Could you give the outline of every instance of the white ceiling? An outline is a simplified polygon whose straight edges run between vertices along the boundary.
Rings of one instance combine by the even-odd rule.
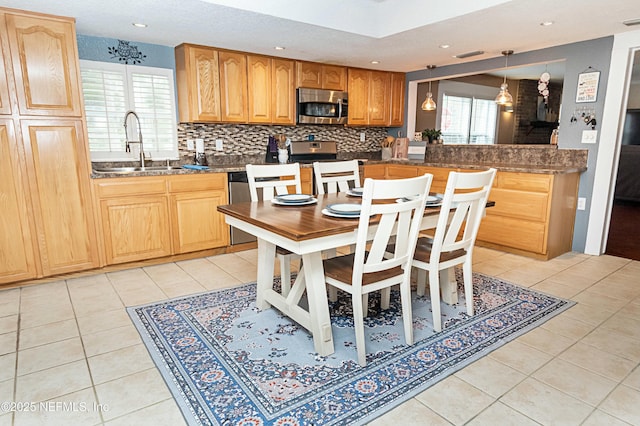
[[[622,25],[622,21],[640,18],[638,0],[451,0],[443,1],[415,0],[110,0],[2,0],[2,6],[75,17],[78,34],[173,46],[185,42],[282,57],[358,67],[407,72],[423,69],[429,64],[440,66],[500,56],[501,50],[512,49],[516,53],[602,37],[639,28]],[[466,59],[458,59],[451,56],[481,49],[484,54]],[[148,28],[135,28],[133,22],[146,23]],[[542,21],[555,21],[553,26],[540,26]],[[285,47],[284,51],[273,50],[276,45]],[[451,45],[448,49],[439,48],[443,44]],[[371,64],[372,59],[380,61],[377,65]]]

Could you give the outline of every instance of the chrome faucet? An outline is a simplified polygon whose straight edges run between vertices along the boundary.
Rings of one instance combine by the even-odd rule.
[[[124,119],[124,123],[125,133],[126,140],[125,141],[126,145],[125,152],[131,152],[130,143],[139,144],[140,152],[140,167],[144,169],[145,165],[145,157],[143,145],[143,141],[141,129],[140,120],[137,114],[132,110],[126,112]],[[130,115],[134,116],[136,120],[138,131],[138,141],[132,141],[128,139],[129,136],[127,130],[127,121]]]

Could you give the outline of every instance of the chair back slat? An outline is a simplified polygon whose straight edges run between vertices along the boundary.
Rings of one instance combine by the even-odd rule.
[[[352,282],[353,286],[362,285],[362,274],[382,271],[400,266],[407,271],[413,255],[428,194],[433,176],[429,173],[415,178],[393,180],[383,180],[365,179],[363,191],[362,206],[357,234]],[[395,198],[411,197],[411,201],[399,202],[388,202]],[[395,234],[395,241],[393,252],[389,253],[387,249]],[[378,224],[372,222],[373,218],[379,218]]]
[[[352,160],[348,161],[326,162],[314,162],[313,165],[316,184],[316,190],[319,195],[330,193],[345,192],[349,190],[350,186],[355,187],[360,187],[360,181],[359,166],[357,160]]]
[[[495,168],[487,171],[469,173],[451,172],[449,176],[432,245],[430,262],[437,263],[441,253],[454,251],[462,249],[468,252],[473,249],[478,231],[485,209],[490,190],[496,174]]]
[[[262,200],[268,201],[272,199],[277,195],[283,195],[289,193],[289,187],[295,187],[295,193],[302,193],[301,185],[300,170],[299,162],[289,164],[265,165],[254,165],[250,164],[246,165],[246,169],[250,192],[251,201],[260,201],[258,188],[262,190]],[[282,178],[287,177],[287,179]]]

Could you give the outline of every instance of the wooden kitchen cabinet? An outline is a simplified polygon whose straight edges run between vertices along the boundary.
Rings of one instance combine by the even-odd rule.
[[[255,55],[247,55],[248,103],[248,122],[253,123],[295,125],[295,112],[294,61]]]
[[[217,122],[221,120],[220,90],[220,82],[218,58],[218,51],[213,48],[183,44],[176,47],[175,52],[179,118],[180,122]]]
[[[363,168],[363,183],[365,178],[380,179],[385,179],[386,177],[387,165],[383,164],[374,164],[370,165],[365,165]]]
[[[390,74],[390,120],[388,125],[392,127],[399,127],[403,126],[404,122],[405,87],[405,73],[394,73],[396,72]]]
[[[166,179],[161,177],[125,178],[101,179],[94,180],[94,188],[99,209],[106,264],[115,264],[166,256],[171,255],[171,231],[169,219],[168,197],[166,193]]]
[[[24,181],[25,176],[21,172],[22,167],[19,161],[22,157],[19,153],[13,120],[5,118],[0,118],[0,258],[0,283],[4,283],[34,278],[37,274],[32,228],[28,206],[29,204],[27,187]]]
[[[70,119],[51,119],[47,120],[21,120],[21,128],[26,160],[26,168],[29,179],[29,191],[31,195],[43,273],[45,276],[93,268],[99,265],[94,219],[91,200],[90,176],[87,143],[82,120]]]
[[[217,211],[217,206],[228,204],[227,173],[212,174],[187,176],[168,176],[168,188],[170,196],[171,219],[174,253],[184,253],[218,247],[223,247],[229,245],[229,229],[224,220],[224,216]]]
[[[347,68],[342,66],[324,64],[311,62],[296,61],[296,87],[312,88],[341,91],[347,91]]]
[[[28,15],[17,13],[5,13],[3,17],[6,23],[6,28],[13,66],[13,75],[20,114],[27,115],[58,116],[70,116],[79,117],[83,115],[80,91],[78,59],[74,23],[72,19]]]
[[[11,104],[9,90],[9,78],[8,74],[11,70],[10,52],[4,14],[0,12],[0,93],[0,115],[7,114],[11,114]],[[11,81],[13,84],[13,79],[11,76]]]
[[[225,51],[218,52],[219,63],[220,83],[221,119],[224,122],[229,122],[246,123],[248,120],[247,95],[247,59],[244,53]]]
[[[388,126],[391,121],[391,105],[390,101],[391,89],[391,73],[387,72],[350,68],[348,71],[348,85],[349,101],[348,124],[353,125],[382,126]]]

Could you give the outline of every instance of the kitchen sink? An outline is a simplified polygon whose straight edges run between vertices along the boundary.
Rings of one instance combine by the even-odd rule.
[[[115,167],[95,168],[92,170],[96,173],[104,173],[121,174],[125,174],[137,172],[152,172],[165,171],[178,170],[183,168],[180,166],[159,166],[141,167]]]

